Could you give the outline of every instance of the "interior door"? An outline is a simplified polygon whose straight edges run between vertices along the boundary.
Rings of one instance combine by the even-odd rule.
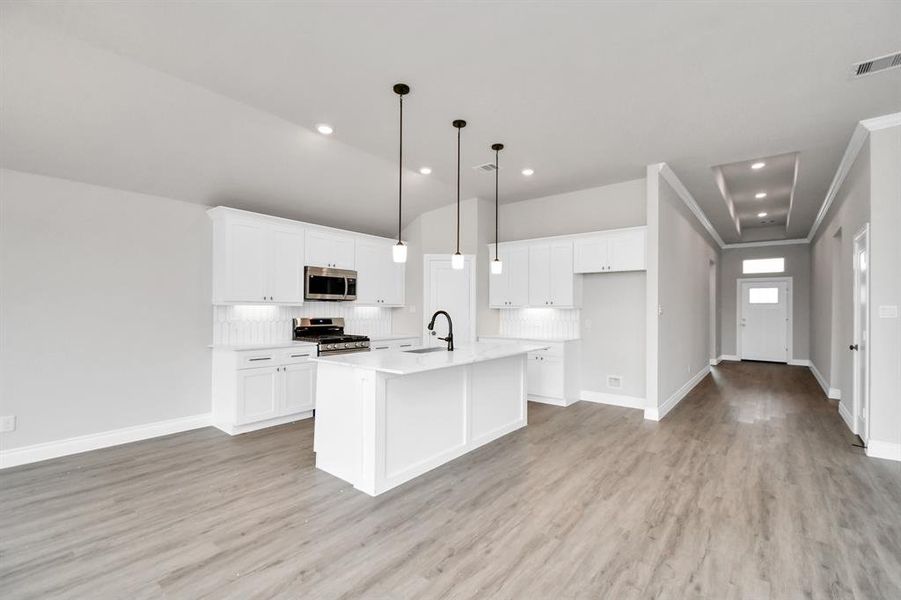
[[[788,283],[784,281],[761,281],[741,281],[740,346],[740,359],[745,360],[755,360],[781,362],[788,362]]]
[[[456,270],[451,268],[451,261],[449,257],[428,257],[426,264],[426,300],[423,329],[436,311],[444,310],[452,317],[455,345],[474,341],[474,319],[473,309],[475,294],[474,268],[471,256],[465,256],[464,269]],[[447,345],[437,337],[446,337],[448,330],[447,320],[440,315],[436,320],[435,330],[437,334],[427,336],[427,344],[431,346]]]
[[[868,352],[869,314],[868,254],[868,230],[865,230],[854,239],[854,338],[849,350],[854,351],[853,370],[853,385],[854,391],[853,408],[855,413],[857,433],[866,444],[868,440],[869,369]]]

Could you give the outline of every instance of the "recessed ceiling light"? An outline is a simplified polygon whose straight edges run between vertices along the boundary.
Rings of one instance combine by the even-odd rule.
[[[760,199],[764,198],[768,195],[767,194],[766,192],[760,192],[755,194],[755,198]]]
[[[751,167],[754,170],[758,170],[764,167],[765,167],[765,162],[760,161],[762,162],[757,162],[752,164]]]
[[[756,215],[761,218],[764,217],[765,217],[769,214],[766,212],[761,212]]]
[[[318,133],[325,135],[331,135],[334,131],[333,127],[327,124],[319,124],[316,126]]]
[[[419,173],[425,175],[431,174],[432,170],[428,167],[422,167],[419,169]]]
[[[530,176],[534,174],[534,170],[530,168],[526,168],[521,171],[522,175],[526,176]]]

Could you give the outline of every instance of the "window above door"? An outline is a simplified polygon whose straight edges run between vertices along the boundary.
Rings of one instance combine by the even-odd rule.
[[[784,273],[785,269],[785,260],[783,256],[776,258],[754,259],[746,259],[742,261],[742,270],[743,274],[759,274]]]

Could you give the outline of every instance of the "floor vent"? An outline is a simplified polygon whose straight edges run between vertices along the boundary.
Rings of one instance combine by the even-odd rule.
[[[486,163],[474,166],[473,169],[477,171],[486,172],[490,173],[498,170],[494,163]]]
[[[852,64],[852,78],[859,78],[889,69],[901,67],[901,52],[894,53],[858,63]]]

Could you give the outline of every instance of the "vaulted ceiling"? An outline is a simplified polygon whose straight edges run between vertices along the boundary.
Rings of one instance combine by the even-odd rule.
[[[666,161],[684,182],[725,242],[803,237],[809,229],[857,120],[901,110],[901,69],[851,80],[850,64],[900,49],[901,2],[744,3],[408,2],[139,2],[5,2],[0,9],[1,164],[7,167],[210,204],[219,203],[377,233],[390,233],[396,216],[396,101],[391,85],[402,80],[413,88],[405,103],[408,217],[454,200],[455,160],[453,118],[470,122],[463,132],[463,194],[493,196],[493,177],[468,168],[491,160],[490,143],[503,141],[502,201],[513,201],[642,177],[647,164]],[[714,167],[796,153],[797,169],[787,227],[756,228],[746,222],[741,236],[715,177]],[[336,128],[329,138],[314,132],[321,121]],[[419,166],[432,167],[432,175],[419,175]],[[527,166],[536,172],[530,178],[519,174]]]

